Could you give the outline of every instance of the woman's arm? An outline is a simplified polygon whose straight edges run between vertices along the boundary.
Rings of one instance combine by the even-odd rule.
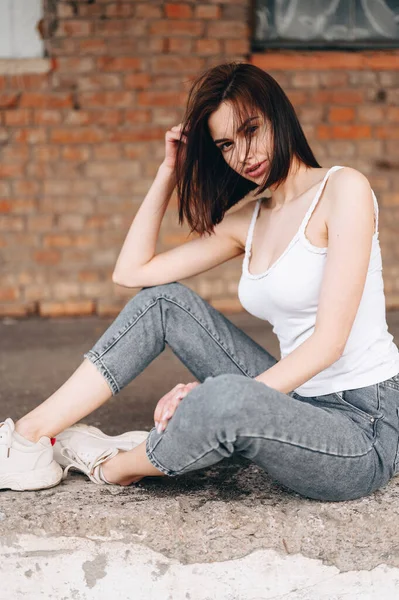
[[[154,180],[144,200],[138,210],[131,225],[114,268],[112,279],[115,283],[126,281],[135,271],[147,263],[154,257],[156,245],[162,221],[171,196],[176,184],[175,171],[161,163]]]
[[[328,348],[318,334],[314,332],[301,344],[297,348],[264,372],[255,377],[254,379],[270,387],[287,394],[300,386],[331,365],[339,359],[343,352],[335,348],[332,343]]]

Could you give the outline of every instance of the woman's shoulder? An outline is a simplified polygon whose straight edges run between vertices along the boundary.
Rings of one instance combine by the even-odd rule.
[[[330,176],[330,182],[331,180],[330,188],[334,187],[338,188],[349,185],[370,187],[370,183],[367,177],[357,169],[347,166],[343,166],[343,167],[334,171]]]

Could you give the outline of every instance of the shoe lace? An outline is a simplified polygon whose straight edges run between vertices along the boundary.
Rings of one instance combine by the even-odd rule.
[[[118,449],[107,449],[97,456],[93,458],[89,453],[81,452],[77,453],[73,448],[67,446],[61,449],[61,454],[71,462],[64,470],[63,475],[63,479],[65,479],[71,467],[75,468],[81,471],[89,477],[94,483],[101,484],[106,483],[99,477],[98,468],[102,463],[118,454]]]

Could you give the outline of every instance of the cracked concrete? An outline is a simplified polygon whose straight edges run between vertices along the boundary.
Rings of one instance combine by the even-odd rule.
[[[288,600],[396,600],[399,596],[399,476],[368,498],[343,503],[325,503],[307,499],[281,487],[255,465],[239,457],[175,478],[147,478],[127,488],[115,486],[95,486],[82,475],[73,473],[56,488],[28,493],[0,492],[0,558],[2,582],[0,600],[52,598],[99,599],[103,598],[193,600],[255,600],[277,598]],[[0,399],[4,415],[16,419],[58,388],[80,363],[84,354],[111,322],[94,317],[78,319],[30,319],[18,321],[6,318],[0,325]],[[134,429],[151,429],[154,406],[158,399],[178,382],[192,381],[191,375],[168,348],[150,366],[119,394],[85,420],[112,435],[126,430],[126,422]],[[228,317],[277,357],[278,343],[269,326],[242,312]],[[390,331],[399,338],[399,312],[387,314]]]

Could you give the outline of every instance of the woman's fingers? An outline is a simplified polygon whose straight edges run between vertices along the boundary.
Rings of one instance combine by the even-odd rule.
[[[168,421],[173,415],[177,407],[180,402],[188,392],[189,390],[185,392],[180,392],[173,397],[166,405],[164,409],[164,413],[162,415],[157,427],[157,431],[159,432],[163,431],[166,427]]]
[[[181,401],[192,389],[198,385],[200,385],[199,382],[193,382],[186,384],[180,384],[163,397],[157,406],[156,413],[155,425],[159,433],[165,429],[168,421],[173,415],[178,405]]]
[[[185,384],[179,383],[172,390],[168,392],[163,396],[161,398],[158,402],[154,414],[154,421],[159,422],[162,416],[165,411],[165,407],[168,403],[170,399],[179,389],[183,389],[185,386]]]

